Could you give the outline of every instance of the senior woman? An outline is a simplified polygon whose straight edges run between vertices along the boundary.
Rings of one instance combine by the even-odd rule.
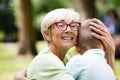
[[[16,73],[15,77],[14,75],[14,80],[27,80],[31,79],[40,80],[74,80],[70,73],[67,71],[63,62],[65,56],[68,50],[76,44],[76,39],[78,34],[77,30],[79,26],[80,27],[80,14],[72,9],[59,8],[61,9],[56,9],[48,13],[44,18],[41,24],[41,30],[42,34],[48,45],[48,47],[40,51],[40,52],[33,60],[26,71]],[[106,29],[101,28],[106,26],[103,23],[97,19],[94,19],[96,23],[91,24],[93,25],[92,30],[96,31],[94,32],[96,33],[92,33],[93,36],[101,40],[106,48],[107,57],[108,63],[113,69],[114,70],[115,70],[114,63],[114,57],[115,47],[111,36],[110,35],[109,31]],[[96,26],[98,27],[93,27]],[[27,77],[24,76],[26,75]]]

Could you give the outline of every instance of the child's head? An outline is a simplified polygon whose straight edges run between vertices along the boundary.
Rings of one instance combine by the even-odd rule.
[[[92,30],[90,28],[91,24],[90,26],[90,22],[92,22],[92,19],[89,19],[87,20],[82,23],[81,24],[81,28],[80,26],[78,33],[79,31],[78,40],[78,46],[81,52],[82,53],[88,50],[89,49],[98,48],[99,49],[103,49],[103,45],[101,41],[91,35]]]

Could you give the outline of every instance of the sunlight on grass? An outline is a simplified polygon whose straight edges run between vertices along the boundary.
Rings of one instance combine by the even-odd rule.
[[[25,69],[30,62],[32,60],[18,60],[17,61],[16,56],[18,52],[18,44],[16,43],[12,44],[14,43],[0,43],[0,80],[13,80],[13,79],[15,72]]]
[[[27,68],[27,67],[31,61],[31,59],[26,59],[20,60],[16,59],[16,57],[18,53],[18,43],[0,43],[0,80],[13,80],[14,76],[16,72],[21,71]],[[45,47],[47,46],[45,45],[47,45],[45,41],[38,41],[36,44],[37,50],[38,52]],[[120,60],[116,60],[116,70],[117,68],[116,72],[117,74],[116,73],[117,77],[119,77],[120,79]],[[75,48],[73,48],[69,50],[68,54],[71,56],[75,55],[72,53],[76,53],[75,50]]]
[[[0,80],[13,80],[14,76],[14,74],[18,71],[20,71],[26,69],[26,68],[30,62],[30,60],[22,60],[8,59],[2,59],[2,62],[0,58],[0,64],[1,62],[0,68],[0,72],[1,76],[0,74]]]
[[[6,59],[11,58],[16,55],[18,51],[18,47],[17,43],[12,44],[14,43],[0,43],[0,59],[4,58],[8,58]]]
[[[120,60],[116,60],[116,75],[120,80]]]

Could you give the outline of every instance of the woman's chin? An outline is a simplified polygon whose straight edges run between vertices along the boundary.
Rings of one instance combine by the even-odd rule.
[[[65,47],[63,48],[69,49],[73,47],[75,45],[71,44],[67,44],[63,46]]]

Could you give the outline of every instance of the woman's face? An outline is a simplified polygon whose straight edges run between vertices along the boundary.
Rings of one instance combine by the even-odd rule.
[[[54,44],[57,48],[68,49],[74,46],[75,45],[78,32],[77,31],[76,26],[78,26],[78,23],[68,23],[68,25],[65,21],[61,21],[59,22],[58,22],[54,24],[50,27],[50,36],[49,34],[50,38],[50,43]],[[66,26],[68,27],[65,27]]]

